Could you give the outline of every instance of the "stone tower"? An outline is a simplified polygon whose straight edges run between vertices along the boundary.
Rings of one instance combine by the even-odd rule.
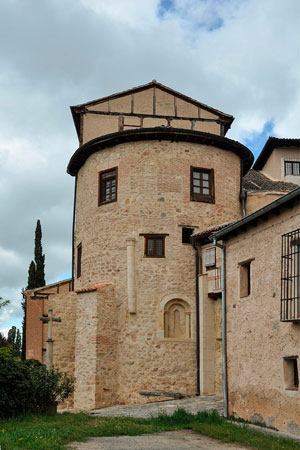
[[[74,348],[74,371],[77,381],[75,407],[96,407],[117,403],[142,402],[146,399],[139,394],[141,390],[180,392],[184,394],[195,394],[199,389],[200,372],[209,382],[201,385],[206,393],[218,392],[220,383],[217,335],[218,320],[213,317],[215,306],[209,306],[210,321],[205,326],[205,316],[199,323],[199,307],[196,302],[195,251],[189,240],[191,233],[216,225],[237,220],[243,215],[240,202],[241,179],[253,163],[253,156],[245,146],[224,137],[234,118],[194,100],[153,80],[148,84],[71,108],[80,144],[68,166],[68,173],[76,178],[73,248],[73,286],[76,293],[76,334]],[[220,287],[216,283],[220,273],[210,269],[217,268],[219,258],[215,256],[214,264],[199,261],[200,270],[207,270],[217,295]],[[199,368],[201,346],[208,342],[210,355]],[[199,327],[200,322],[203,326],[200,334]]]

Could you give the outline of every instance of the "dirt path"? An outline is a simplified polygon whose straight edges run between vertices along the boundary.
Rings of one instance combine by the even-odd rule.
[[[182,430],[178,431],[174,431],[152,434],[148,435],[134,436],[106,437],[93,438],[83,443],[72,443],[67,446],[68,449],[79,450],[195,450],[199,449],[206,450],[251,450],[251,447],[244,447],[237,444],[222,443],[216,440],[188,430]]]

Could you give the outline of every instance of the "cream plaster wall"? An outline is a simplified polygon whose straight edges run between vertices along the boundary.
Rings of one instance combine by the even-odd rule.
[[[283,196],[283,195],[287,193],[288,192],[269,192],[263,191],[265,192],[252,192],[254,193],[249,192],[247,193],[246,206],[246,214],[248,215],[252,213]]]
[[[291,323],[280,323],[281,241],[281,235],[299,228],[300,218],[300,204],[291,209],[282,210],[280,215],[273,216],[231,239],[226,243],[227,265],[226,273],[227,281],[227,339],[228,373],[229,413],[253,421],[263,421],[268,425],[300,435],[300,390],[293,391],[285,389],[283,374],[283,357],[291,355],[300,355],[300,327]],[[251,293],[248,297],[239,298],[239,263],[254,258],[251,264]]]
[[[261,171],[264,174],[275,180],[280,180],[288,182],[292,182],[300,185],[300,177],[296,176],[285,176],[284,171],[284,159],[296,159],[300,162],[300,149],[296,147],[291,147],[285,148],[279,147],[281,148],[275,148],[272,152],[266,163]]]

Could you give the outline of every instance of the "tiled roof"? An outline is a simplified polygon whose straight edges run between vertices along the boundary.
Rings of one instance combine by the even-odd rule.
[[[256,191],[254,192],[261,191],[277,191],[288,192],[298,187],[298,185],[289,182],[277,181],[272,180],[260,172],[253,169],[250,169],[247,174],[243,178],[243,187],[247,192]]]
[[[203,238],[210,235],[211,234],[224,228],[231,224],[233,222],[228,222],[221,224],[212,226],[204,230],[197,232],[192,235],[192,238]]]
[[[91,292],[98,290],[99,288],[111,285],[113,284],[110,282],[104,282],[104,283],[96,285],[91,285],[85,288],[83,288],[76,290],[76,293],[80,293]]]

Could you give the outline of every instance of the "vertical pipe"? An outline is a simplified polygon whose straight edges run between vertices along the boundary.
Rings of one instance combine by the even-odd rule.
[[[136,281],[135,258],[135,239],[133,238],[126,239],[127,245],[127,274],[128,296],[128,307],[129,313],[133,314],[136,313]]]
[[[221,244],[218,244],[216,239],[214,237],[214,246],[221,248],[222,252],[222,361],[223,383],[224,409],[224,417],[227,418],[228,416],[228,392],[227,369],[227,352],[226,329],[226,259],[225,246]]]
[[[196,382],[197,388],[196,395],[200,395],[200,340],[200,325],[199,310],[200,312],[199,303],[199,252],[198,248],[195,244],[195,240],[191,240],[195,251],[195,279],[196,301]]]
[[[75,257],[75,228],[76,210],[76,206],[77,186],[77,174],[75,178],[74,195],[73,214],[72,233],[72,291],[74,291],[74,283]]]

